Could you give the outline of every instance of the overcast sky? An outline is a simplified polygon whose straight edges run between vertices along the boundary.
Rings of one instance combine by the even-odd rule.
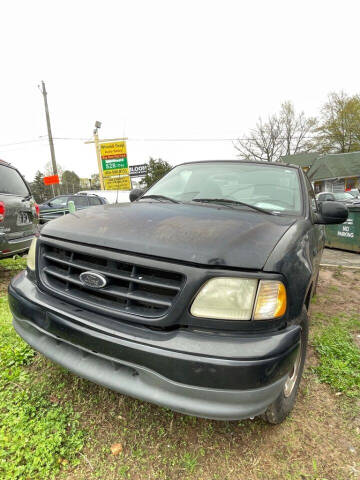
[[[236,153],[230,141],[165,142],[145,141],[141,139],[193,138],[200,139],[234,138],[245,134],[256,122],[259,116],[265,117],[278,109],[282,101],[292,100],[296,108],[315,116],[329,92],[343,90],[350,94],[360,92],[358,51],[360,1],[293,1],[187,0],[67,1],[1,1],[0,34],[1,43],[0,108],[0,158],[11,162],[31,180],[38,169],[42,170],[50,158],[42,96],[37,86],[42,79],[46,82],[54,138],[87,138],[91,136],[95,120],[102,121],[101,138],[127,136],[129,165],[145,163],[150,156],[163,158],[173,164],[199,159],[236,158]],[[97,164],[93,145],[86,145],[80,140],[56,140],[55,147],[57,162],[66,169],[75,170],[82,178],[96,172]],[[9,145],[30,140],[35,142]]]

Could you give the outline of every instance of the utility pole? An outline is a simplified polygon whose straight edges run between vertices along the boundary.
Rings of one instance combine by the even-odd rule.
[[[42,93],[44,100],[45,109],[47,126],[48,136],[50,148],[52,165],[53,175],[58,175],[57,168],[55,154],[54,146],[53,141],[51,129],[50,119],[48,107],[47,97],[47,93],[44,81],[41,82],[42,86],[41,93]],[[58,194],[58,186],[56,186],[56,190]]]

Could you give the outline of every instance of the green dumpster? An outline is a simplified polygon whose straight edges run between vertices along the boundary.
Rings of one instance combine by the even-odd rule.
[[[360,205],[358,206],[354,206],[348,207],[349,213],[348,219],[345,223],[338,225],[326,225],[326,246],[339,249],[352,251],[360,253]]]

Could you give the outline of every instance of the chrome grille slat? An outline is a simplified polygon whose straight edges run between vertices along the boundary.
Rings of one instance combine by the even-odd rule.
[[[138,295],[131,293],[127,293],[126,289],[112,289],[105,287],[100,290],[106,295],[109,295],[117,297],[127,298],[131,300],[135,300],[139,301],[152,303],[152,304],[161,306],[170,307],[172,302],[170,301],[163,300],[154,294],[151,296],[147,294]],[[55,270],[51,270],[45,266],[44,273],[53,276],[66,282],[71,283],[83,288],[83,283],[79,280],[73,275],[69,274],[65,275],[60,273]]]
[[[53,294],[63,297],[86,308],[121,317],[121,313],[145,317],[150,319],[162,316],[170,309],[185,283],[185,277],[180,273],[149,267],[149,262],[143,265],[139,262],[131,263],[116,254],[116,259],[112,258],[107,254],[101,257],[101,252],[96,255],[86,255],[80,252],[78,248],[62,248],[47,242],[41,242],[40,247],[39,264],[39,278],[42,285]],[[92,271],[104,275],[108,282],[103,288],[95,289],[85,285],[80,279],[80,274],[87,271]]]
[[[84,270],[96,270],[96,272],[104,274],[104,275],[122,280],[125,280],[146,285],[167,289],[179,291],[181,287],[170,281],[166,283],[152,280],[143,277],[141,278],[136,277],[135,274],[128,275],[116,273],[98,268],[93,265],[91,266],[80,262],[76,263],[60,258],[59,258],[46,254],[44,256],[46,259],[72,267]]]

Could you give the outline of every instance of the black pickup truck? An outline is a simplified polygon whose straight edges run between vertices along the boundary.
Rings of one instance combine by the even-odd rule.
[[[182,164],[174,168],[146,192],[134,191],[131,196],[132,203],[104,205],[65,216],[45,225],[30,251],[27,270],[14,278],[9,288],[9,299],[14,327],[20,336],[34,348],[62,366],[81,376],[125,394],[191,415],[223,420],[247,418],[262,414],[270,423],[280,423],[293,408],[304,365],[308,335],[308,310],[311,297],[315,289],[324,242],[324,224],[341,223],[347,219],[347,207],[336,202],[325,202],[318,208],[311,184],[300,168],[291,165],[236,161],[207,161]]]

